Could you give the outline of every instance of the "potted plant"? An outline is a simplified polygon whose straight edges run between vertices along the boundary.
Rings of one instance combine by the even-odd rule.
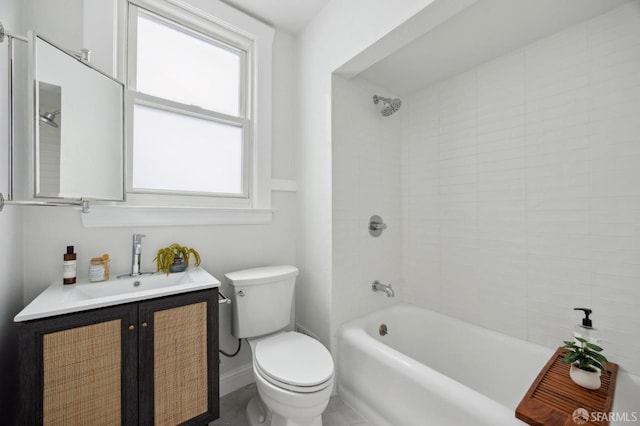
[[[192,253],[195,259],[195,266],[199,266],[201,259],[200,254],[195,249],[182,246],[176,243],[175,243],[167,247],[159,249],[154,260],[157,264],[157,270],[165,272],[167,275],[171,272],[181,272],[185,270],[189,264],[189,260]]]
[[[564,341],[564,348],[570,349],[566,353],[562,361],[565,364],[571,364],[570,373],[571,379],[577,384],[585,388],[595,390],[601,386],[600,377],[601,371],[606,369],[602,366],[609,361],[600,353],[603,349],[599,346],[589,342],[585,339],[576,337],[577,341]]]

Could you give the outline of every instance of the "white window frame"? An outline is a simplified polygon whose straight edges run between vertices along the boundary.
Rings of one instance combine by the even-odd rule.
[[[130,122],[133,122],[134,107],[138,105],[219,123],[226,124],[241,128],[243,132],[242,151],[242,177],[241,192],[237,194],[170,190],[135,188],[131,179],[127,179],[127,193],[182,195],[212,197],[223,198],[241,198],[248,199],[250,195],[249,181],[250,183],[252,158],[250,154],[251,134],[251,82],[248,74],[251,69],[252,44],[250,40],[239,37],[223,28],[213,24],[206,25],[208,28],[195,28],[175,19],[170,19],[148,10],[131,4],[129,10],[129,30],[127,94],[128,98],[127,107],[127,112]],[[137,23],[140,15],[146,18],[156,21],[173,29],[203,40],[217,46],[237,53],[240,58],[240,77],[239,110],[237,116],[230,115],[201,108],[196,106],[184,104],[137,91]],[[133,176],[133,157],[132,153],[134,141],[133,136],[133,126],[127,126],[131,142],[128,147],[130,151],[128,166],[128,176]]]
[[[243,184],[245,189],[241,196],[225,194],[177,194],[172,191],[140,191],[132,187],[132,128],[131,121],[134,103],[144,104],[150,102],[154,107],[158,106],[158,101],[151,96],[128,91],[126,106],[127,114],[126,124],[127,132],[127,205],[132,206],[140,205],[172,208],[189,206],[198,207],[240,208],[262,210],[271,209],[271,60],[274,29],[222,3],[197,0],[182,1],[178,0],[124,0],[129,10],[125,15],[126,28],[136,21],[138,7],[236,47],[247,52],[245,61],[248,71],[248,78],[245,84],[246,108],[243,119],[247,119],[245,130]],[[129,52],[129,46],[135,46],[135,40],[125,39],[120,42],[127,58],[122,65],[127,64],[127,86],[133,90],[132,58],[135,52]],[[211,118],[210,112],[205,114],[198,107],[191,107],[188,112],[200,118]],[[183,109],[184,105],[173,105],[170,101],[163,100],[160,104],[169,110],[177,106]],[[224,115],[216,113],[215,120],[234,122]],[[200,2],[202,8],[195,7]],[[223,212],[228,217],[228,209]]]

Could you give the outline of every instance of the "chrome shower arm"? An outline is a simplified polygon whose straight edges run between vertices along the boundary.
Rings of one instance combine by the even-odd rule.
[[[381,114],[386,117],[391,115],[398,111],[402,105],[402,101],[397,98],[394,99],[382,97],[374,94],[373,99],[374,104],[378,104],[381,100],[383,103],[383,109],[381,110]]]
[[[374,104],[378,104],[380,100],[381,101],[385,102],[390,103],[391,99],[389,98],[382,97],[374,94],[373,99]]]

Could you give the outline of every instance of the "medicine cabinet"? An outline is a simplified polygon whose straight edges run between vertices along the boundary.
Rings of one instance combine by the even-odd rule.
[[[92,198],[104,200],[122,200],[124,191],[123,158],[123,84],[92,67],[85,61],[77,58],[39,36],[33,36],[34,48],[34,103],[33,130],[35,146],[35,197],[72,198]]]
[[[27,43],[23,60],[11,60],[9,73],[11,81],[10,105],[9,166],[10,174],[7,203],[22,204],[63,204],[67,201],[91,200],[124,201],[124,84],[94,67],[88,60],[87,50],[80,54],[60,47],[39,35],[29,33],[28,37],[12,37]],[[16,48],[10,44],[10,53],[13,57]]]

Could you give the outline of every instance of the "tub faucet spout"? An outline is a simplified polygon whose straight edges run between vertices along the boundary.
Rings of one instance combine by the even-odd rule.
[[[384,284],[377,280],[376,280],[372,283],[371,288],[372,286],[372,291],[376,292],[381,291],[385,292],[388,298],[389,297],[390,298],[395,296],[395,294],[391,284]]]

